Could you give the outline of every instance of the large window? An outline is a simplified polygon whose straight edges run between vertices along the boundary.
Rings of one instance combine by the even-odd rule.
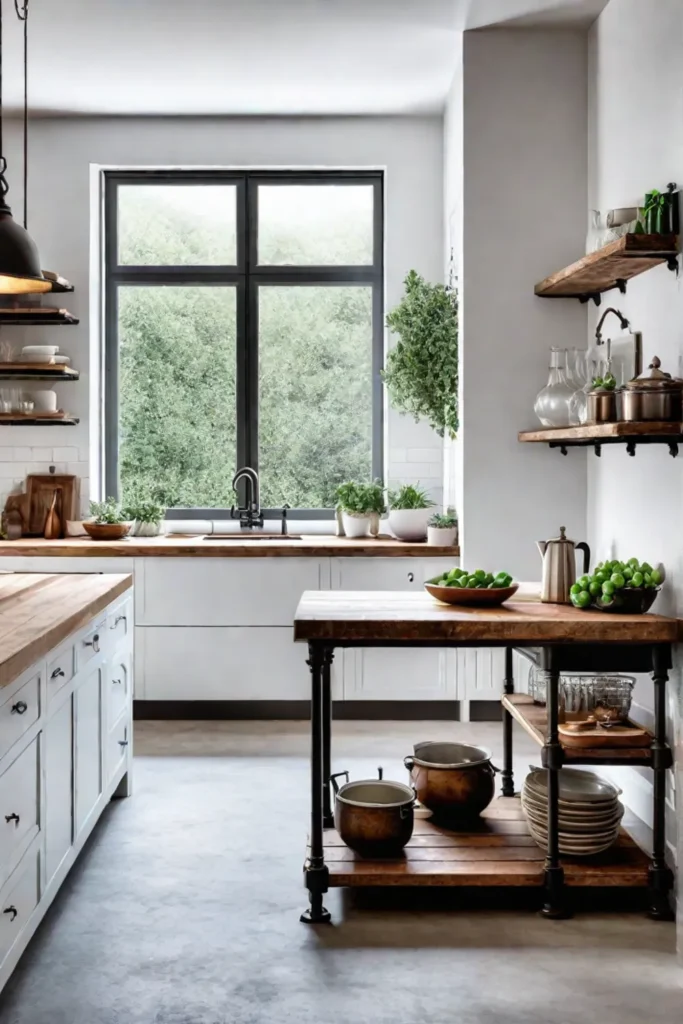
[[[106,172],[105,177],[106,334],[105,383],[105,491],[126,501],[153,498],[169,506],[171,516],[214,516],[234,503],[231,481],[237,466],[250,465],[260,473],[262,507],[274,512],[285,503],[298,510],[332,510],[336,485],[344,479],[382,476],[382,176],[380,172],[153,172]]]

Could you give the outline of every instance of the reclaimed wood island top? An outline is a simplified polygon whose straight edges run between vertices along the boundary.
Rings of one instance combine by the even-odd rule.
[[[302,596],[294,618],[294,641],[321,641],[335,644],[390,643],[475,643],[498,645],[516,645],[579,643],[649,644],[678,642],[683,636],[683,623],[676,619],[652,614],[632,615],[580,610],[568,605],[545,604],[540,601],[538,584],[522,584],[515,597],[502,606],[492,608],[443,605],[424,592],[358,591],[306,591]]]

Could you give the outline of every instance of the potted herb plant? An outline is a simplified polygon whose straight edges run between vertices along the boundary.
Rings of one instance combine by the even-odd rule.
[[[454,546],[457,540],[458,526],[457,519],[454,514],[448,513],[440,514],[436,513],[429,518],[427,536],[428,544],[442,546]]]
[[[119,503],[113,497],[109,497],[103,502],[90,501],[90,519],[83,521],[83,527],[93,540],[103,540],[107,541],[118,540],[126,536],[130,529],[130,523],[126,521],[126,517]]]
[[[163,524],[166,511],[164,506],[154,501],[148,500],[141,500],[130,503],[123,511],[124,517],[132,522],[131,531],[131,536],[148,537],[157,536],[163,532]]]
[[[349,481],[339,485],[336,492],[338,513],[341,517],[341,523],[345,536],[358,538],[370,535],[376,536],[379,531],[379,518],[386,510],[382,486],[378,481],[368,484]]]
[[[407,541],[420,541],[426,539],[428,523],[435,503],[430,500],[425,490],[416,485],[407,484],[400,487],[397,491],[389,490],[388,495],[389,514],[388,521],[390,530],[397,539]]]

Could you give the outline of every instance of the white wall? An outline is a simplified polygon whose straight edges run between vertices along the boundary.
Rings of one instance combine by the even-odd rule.
[[[18,343],[26,338],[58,343],[82,372],[81,383],[61,387],[60,399],[82,419],[77,428],[3,428],[0,444],[0,502],[27,471],[45,471],[50,462],[87,477],[87,463],[92,460],[90,416],[96,424],[98,410],[90,408],[89,344],[96,335],[98,312],[96,296],[90,305],[91,237],[90,165],[380,167],[386,167],[386,301],[388,310],[401,299],[403,276],[413,267],[432,281],[443,280],[442,125],[440,116],[419,118],[255,119],[44,119],[32,123],[30,140],[29,225],[46,268],[58,270],[75,284],[77,292],[60,298],[82,321],[74,328],[5,329],[2,336]],[[421,481],[440,502],[442,478],[442,442],[427,425],[390,412],[388,418],[387,456],[390,483]],[[21,209],[19,138],[16,122],[9,127],[10,198],[18,215]]]
[[[534,297],[534,283],[573,260],[584,250],[586,215],[586,36],[574,31],[488,30],[465,33],[463,59],[464,157],[461,367],[463,466],[462,549],[466,564],[504,568],[521,579],[539,579],[539,558],[534,541],[556,535],[561,524],[576,541],[585,538],[586,454],[577,450],[565,458],[544,446],[518,444],[517,431],[534,426],[533,401],[547,379],[548,346],[582,346],[586,329],[586,309],[577,302],[544,300]]]
[[[589,36],[589,206],[601,210],[639,204],[645,192],[674,180],[683,186],[683,14],[679,0],[659,0],[655,14],[642,0],[611,0]],[[641,447],[632,459],[622,447],[605,448],[601,459],[588,459],[588,526],[590,542],[600,559],[609,555],[663,560],[667,569],[669,584],[656,609],[683,617],[683,532],[681,528],[683,495],[683,457],[673,461],[666,447]],[[656,353],[667,371],[683,376],[683,282],[661,266],[630,282],[626,297],[615,293],[610,297],[643,335],[645,366]],[[678,784],[683,786],[683,746],[679,721],[683,705],[683,687],[679,668],[670,684],[672,731],[678,729]],[[651,684],[645,680],[638,688],[638,702],[651,708]],[[673,813],[668,834],[672,852],[677,839]],[[683,835],[683,806],[678,810],[679,832]],[[598,311],[590,312],[589,330],[593,331]],[[683,888],[679,881],[679,905],[683,905]],[[637,73],[623,74],[626,67],[637,68]]]

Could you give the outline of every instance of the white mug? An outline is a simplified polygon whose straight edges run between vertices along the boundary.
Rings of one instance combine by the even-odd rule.
[[[48,412],[53,412],[57,410],[57,396],[55,390],[37,390],[32,395],[35,411]]]

